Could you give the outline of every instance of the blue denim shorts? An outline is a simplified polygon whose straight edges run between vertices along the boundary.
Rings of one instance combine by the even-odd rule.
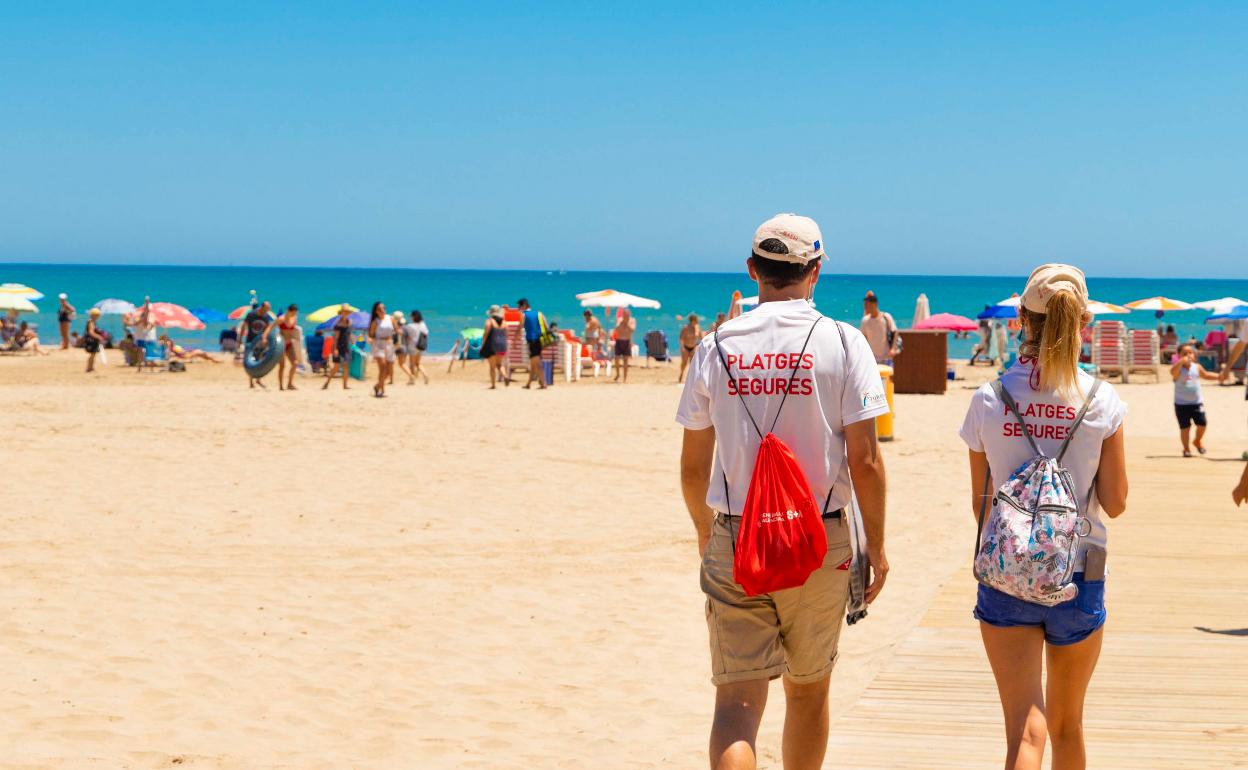
[[[1085,581],[1082,573],[1075,573],[1073,579],[1079,590],[1078,595],[1072,600],[1050,607],[1031,603],[1010,596],[990,587],[979,585],[977,601],[973,614],[980,621],[996,627],[1043,627],[1046,643],[1057,646],[1071,645],[1083,641],[1104,624],[1106,617],[1104,598],[1104,581]]]

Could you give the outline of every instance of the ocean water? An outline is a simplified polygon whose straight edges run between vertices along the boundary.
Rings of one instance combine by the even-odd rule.
[[[345,301],[364,309],[379,299],[391,310],[421,309],[431,329],[430,353],[448,352],[462,328],[479,327],[489,304],[511,304],[524,296],[561,327],[581,331],[582,317],[576,293],[611,288],[659,300],[662,309],[636,311],[639,331],[664,329],[673,348],[681,321],[676,318],[694,311],[706,319],[727,310],[734,289],[749,297],[757,292],[745,273],[690,273],[582,272],[320,268],[282,268],[13,264],[0,264],[0,282],[21,282],[46,294],[34,318],[45,342],[56,338],[57,293],[66,292],[79,312],[73,328],[82,329],[86,310],[99,299],[117,297],[138,304],[146,296],[191,307],[210,307],[226,312],[248,302],[250,289],[279,308],[295,302],[305,314],[322,306]],[[893,314],[902,329],[911,323],[918,294],[927,293],[932,312],[949,312],[972,317],[986,306],[1021,291],[1026,277],[828,275],[822,277],[814,294],[818,308],[827,315],[855,323],[861,315],[861,298],[869,288],[881,298],[881,307]],[[1089,278],[1091,297],[1116,304],[1161,294],[1191,302],[1230,296],[1248,298],[1248,280]],[[1205,311],[1168,312],[1162,320],[1176,326],[1181,337],[1205,337]],[[218,323],[196,332],[174,331],[173,337],[196,346],[215,347],[218,332],[230,323]],[[1133,327],[1155,328],[1159,321],[1152,312],[1138,311],[1117,317]],[[967,356],[972,341],[950,338],[951,354]],[[118,332],[121,324],[117,316],[104,316],[104,326]]]

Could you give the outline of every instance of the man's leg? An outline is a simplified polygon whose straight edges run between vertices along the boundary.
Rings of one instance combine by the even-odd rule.
[[[1182,446],[1184,453],[1190,453],[1190,426],[1181,428],[1180,433]]]
[[[755,744],[768,693],[769,679],[759,679],[717,686],[714,718],[709,744],[711,770],[754,770],[756,766]]]
[[[828,700],[830,675],[818,681],[799,685],[785,679],[786,711],[783,733],[783,763],[785,770],[819,770],[822,766],[827,747],[829,724],[829,707]]]
[[[1204,447],[1203,440],[1207,427],[1207,423],[1197,423],[1194,441],[1194,446],[1199,450],[1203,450]]]

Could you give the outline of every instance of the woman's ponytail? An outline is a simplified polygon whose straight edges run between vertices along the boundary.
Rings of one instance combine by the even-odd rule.
[[[1082,342],[1081,334],[1083,325],[1084,307],[1072,291],[1056,291],[1046,302],[1043,322],[1038,341],[1038,369],[1041,387],[1046,390],[1050,389],[1065,397],[1073,399],[1078,397],[1078,363]]]

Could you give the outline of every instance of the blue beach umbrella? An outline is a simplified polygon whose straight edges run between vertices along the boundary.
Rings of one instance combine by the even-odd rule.
[[[978,319],[1013,319],[1018,317],[1018,307],[998,304],[987,307],[975,317]]]
[[[190,312],[202,322],[206,324],[211,323],[223,322],[229,320],[227,314],[216,309],[204,307],[191,308]]]
[[[370,321],[370,317],[368,313],[361,311],[350,313],[350,318],[353,330],[365,330],[369,327]],[[316,327],[317,330],[324,331],[331,330],[337,322],[337,317],[328,320]]]

